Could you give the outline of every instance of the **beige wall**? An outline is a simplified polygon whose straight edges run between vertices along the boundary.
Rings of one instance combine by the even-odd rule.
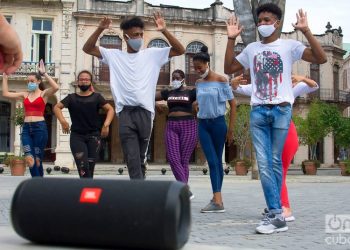
[[[77,73],[83,69],[92,70],[92,56],[85,54],[82,50],[84,43],[97,27],[99,21],[103,15],[96,13],[89,13],[85,11],[78,12],[77,6],[78,0],[36,1],[17,1],[1,3],[1,13],[12,16],[12,24],[20,35],[24,52],[24,60],[30,60],[31,21],[33,17],[53,19],[53,61],[56,66],[56,78],[60,84],[60,89],[56,96],[58,101],[63,99],[69,93],[75,92],[72,84],[75,80]],[[202,10],[204,16],[216,14],[216,20],[209,22],[196,22],[189,20],[166,20],[168,28],[185,47],[195,40],[208,46],[211,57],[211,68],[223,75],[223,64],[226,45],[226,29],[224,21],[231,12],[221,5],[215,5],[208,9]],[[342,55],[342,39],[337,32],[327,32],[316,37],[325,49],[328,57],[328,62],[320,66],[320,84],[322,88],[333,88],[333,65],[337,64],[346,68],[350,68],[349,58],[343,64]],[[118,5],[118,9],[133,12],[144,17],[146,23],[145,36],[145,47],[153,39],[165,39],[161,33],[156,31],[154,24],[149,15],[160,8],[154,8],[140,0],[135,0],[128,3],[113,3]],[[61,127],[57,125],[56,134],[56,151],[57,157],[56,165],[74,166],[69,146],[69,136],[62,134]],[[112,27],[101,34],[116,35],[122,38],[122,33],[119,27],[121,20],[121,15],[114,13],[109,15],[113,21]],[[334,140],[327,137],[325,148],[325,160],[327,165],[334,162],[333,156]],[[310,68],[308,63],[300,61],[293,65],[293,73],[305,75],[310,75]],[[185,55],[170,59],[171,71],[178,68],[185,70]],[[282,38],[295,39],[307,44],[305,37],[299,32],[282,33]],[[295,158],[295,163],[299,164],[303,160],[307,158],[307,147],[300,146]],[[14,78],[10,81],[12,89],[20,89],[25,87],[23,78],[19,79]],[[294,108],[294,112],[307,113],[308,104],[297,103]],[[108,86],[100,89],[107,99],[111,99],[111,94]],[[87,9],[93,6],[93,0],[79,1],[84,4]],[[178,10],[191,17],[191,9]],[[249,103],[248,99],[237,97],[238,102]],[[13,127],[11,135],[16,141],[18,136]],[[342,90],[342,70],[340,70],[339,86]],[[66,109],[63,115],[69,119],[69,115]],[[160,157],[164,157],[164,152],[157,152]],[[127,48],[123,40],[123,51]],[[160,142],[161,138],[157,137],[156,141]],[[163,127],[163,123],[157,127]],[[198,9],[197,14],[202,11]],[[350,69],[347,74],[350,76]],[[350,79],[347,84],[350,86]],[[0,96],[0,100],[5,99]]]

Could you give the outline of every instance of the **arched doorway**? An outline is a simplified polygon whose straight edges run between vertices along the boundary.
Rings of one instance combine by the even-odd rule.
[[[10,126],[11,108],[11,104],[7,102],[1,101],[0,102],[0,152],[10,152]]]

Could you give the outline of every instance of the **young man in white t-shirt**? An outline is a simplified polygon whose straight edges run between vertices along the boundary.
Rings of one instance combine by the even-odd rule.
[[[296,30],[300,30],[307,39],[311,48],[307,48],[299,41],[279,39],[278,29],[281,24],[282,11],[276,4],[268,3],[257,7],[258,29],[263,41],[251,43],[235,58],[234,52],[235,40],[244,28],[239,25],[239,21],[233,16],[227,21],[227,28],[228,40],[226,49],[224,70],[226,74],[232,74],[243,69],[250,69],[252,87],[250,123],[251,134],[258,164],[260,177],[266,202],[269,210],[268,220],[264,221],[256,228],[256,232],[266,234],[289,230],[283,217],[280,199],[280,194],[282,179],[282,170],[281,155],[291,119],[291,105],[294,101],[291,78],[292,64],[296,61],[302,59],[309,62],[320,64],[327,62],[326,55],[320,44],[312,34],[308,26],[306,14],[301,9],[297,15],[297,23],[293,25]]]
[[[138,17],[134,17],[124,20],[119,27],[123,30],[123,37],[126,41],[127,45],[127,52],[116,49],[107,49],[96,45],[99,35],[111,25],[111,19],[105,17],[101,20],[97,29],[90,37],[84,45],[83,50],[86,53],[98,57],[105,63],[109,65],[111,90],[119,119],[119,134],[124,155],[128,169],[129,175],[131,179],[144,179],[145,175],[146,154],[151,133],[154,115],[155,97],[156,86],[161,66],[169,61],[169,57],[181,55],[186,51],[178,40],[167,30],[165,22],[161,14],[158,12],[154,14],[154,21],[158,31],[162,32],[172,47],[158,48],[149,48],[143,49],[144,22]]]

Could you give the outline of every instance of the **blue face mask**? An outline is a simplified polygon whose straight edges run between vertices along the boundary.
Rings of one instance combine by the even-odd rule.
[[[143,40],[142,38],[138,38],[134,39],[130,38],[126,33],[126,35],[128,38],[128,40],[126,41],[131,48],[136,52],[137,52],[142,48],[143,44]]]
[[[34,82],[29,82],[27,86],[29,92],[33,92],[34,91],[38,88],[38,84]]]

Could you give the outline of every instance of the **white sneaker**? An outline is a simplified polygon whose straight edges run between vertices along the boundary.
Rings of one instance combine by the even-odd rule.
[[[289,215],[291,216],[285,217],[285,221],[287,222],[291,222],[295,221],[295,217],[293,215]]]
[[[288,230],[288,226],[287,226],[286,222],[282,216],[281,218],[274,216],[276,215],[269,215],[265,221],[260,225],[256,228],[256,232],[262,234],[271,234],[275,232],[283,232]]]

